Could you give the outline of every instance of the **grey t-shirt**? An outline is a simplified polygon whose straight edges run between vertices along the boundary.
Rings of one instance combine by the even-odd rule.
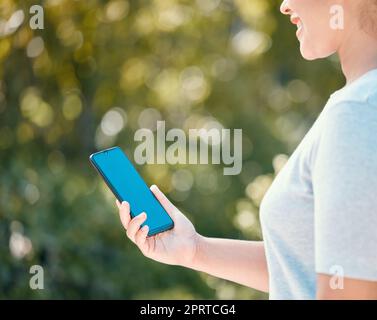
[[[262,228],[270,279],[270,299],[314,299],[316,295],[316,273],[341,276],[365,280],[377,281],[377,69],[368,72],[350,84],[332,94],[318,118],[277,176],[263,199],[260,209]]]

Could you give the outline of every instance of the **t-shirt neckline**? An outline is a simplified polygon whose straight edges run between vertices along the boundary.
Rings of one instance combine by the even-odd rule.
[[[365,79],[372,75],[376,74],[377,77],[377,67],[366,72],[350,83],[351,84],[346,85],[332,93],[330,96],[332,98],[345,91],[346,90],[348,90],[358,84]]]

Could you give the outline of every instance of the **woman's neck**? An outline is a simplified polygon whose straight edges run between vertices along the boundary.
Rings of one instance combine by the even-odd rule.
[[[364,32],[360,32],[360,29],[356,37],[356,33],[352,36],[345,40],[343,44],[338,51],[338,53],[343,73],[346,78],[347,85],[354,81],[367,72],[373,69],[377,69],[377,37],[373,37]]]

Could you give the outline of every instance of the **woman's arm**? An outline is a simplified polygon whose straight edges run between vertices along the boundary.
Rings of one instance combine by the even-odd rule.
[[[342,299],[347,300],[354,300],[358,299],[369,300],[377,300],[377,281],[370,281],[354,279],[338,276],[340,275],[335,275],[317,274],[317,299],[324,300],[338,300]]]
[[[215,238],[211,238],[198,235],[196,252],[191,263],[183,266],[196,270],[204,272],[211,275],[238,283],[261,291],[268,292],[268,271],[264,248],[264,243],[261,241],[251,241]]]
[[[121,204],[117,202],[122,223],[130,240],[134,242],[145,256],[156,261],[167,264],[183,266],[225,279],[263,291],[268,291],[268,274],[263,242],[210,238],[202,236],[197,232],[192,224],[184,214],[172,204],[169,200],[156,186],[152,186],[151,190],[174,221],[174,228],[147,238],[148,227],[139,228],[146,219],[148,213],[141,214],[131,219],[129,204],[125,202]]]

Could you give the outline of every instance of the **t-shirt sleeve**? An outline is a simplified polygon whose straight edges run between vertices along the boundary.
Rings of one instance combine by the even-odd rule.
[[[315,240],[316,272],[327,274],[340,273],[347,277],[358,279],[377,281],[377,107],[367,103],[344,102],[331,106],[325,116],[313,166],[313,185],[315,212]]]

